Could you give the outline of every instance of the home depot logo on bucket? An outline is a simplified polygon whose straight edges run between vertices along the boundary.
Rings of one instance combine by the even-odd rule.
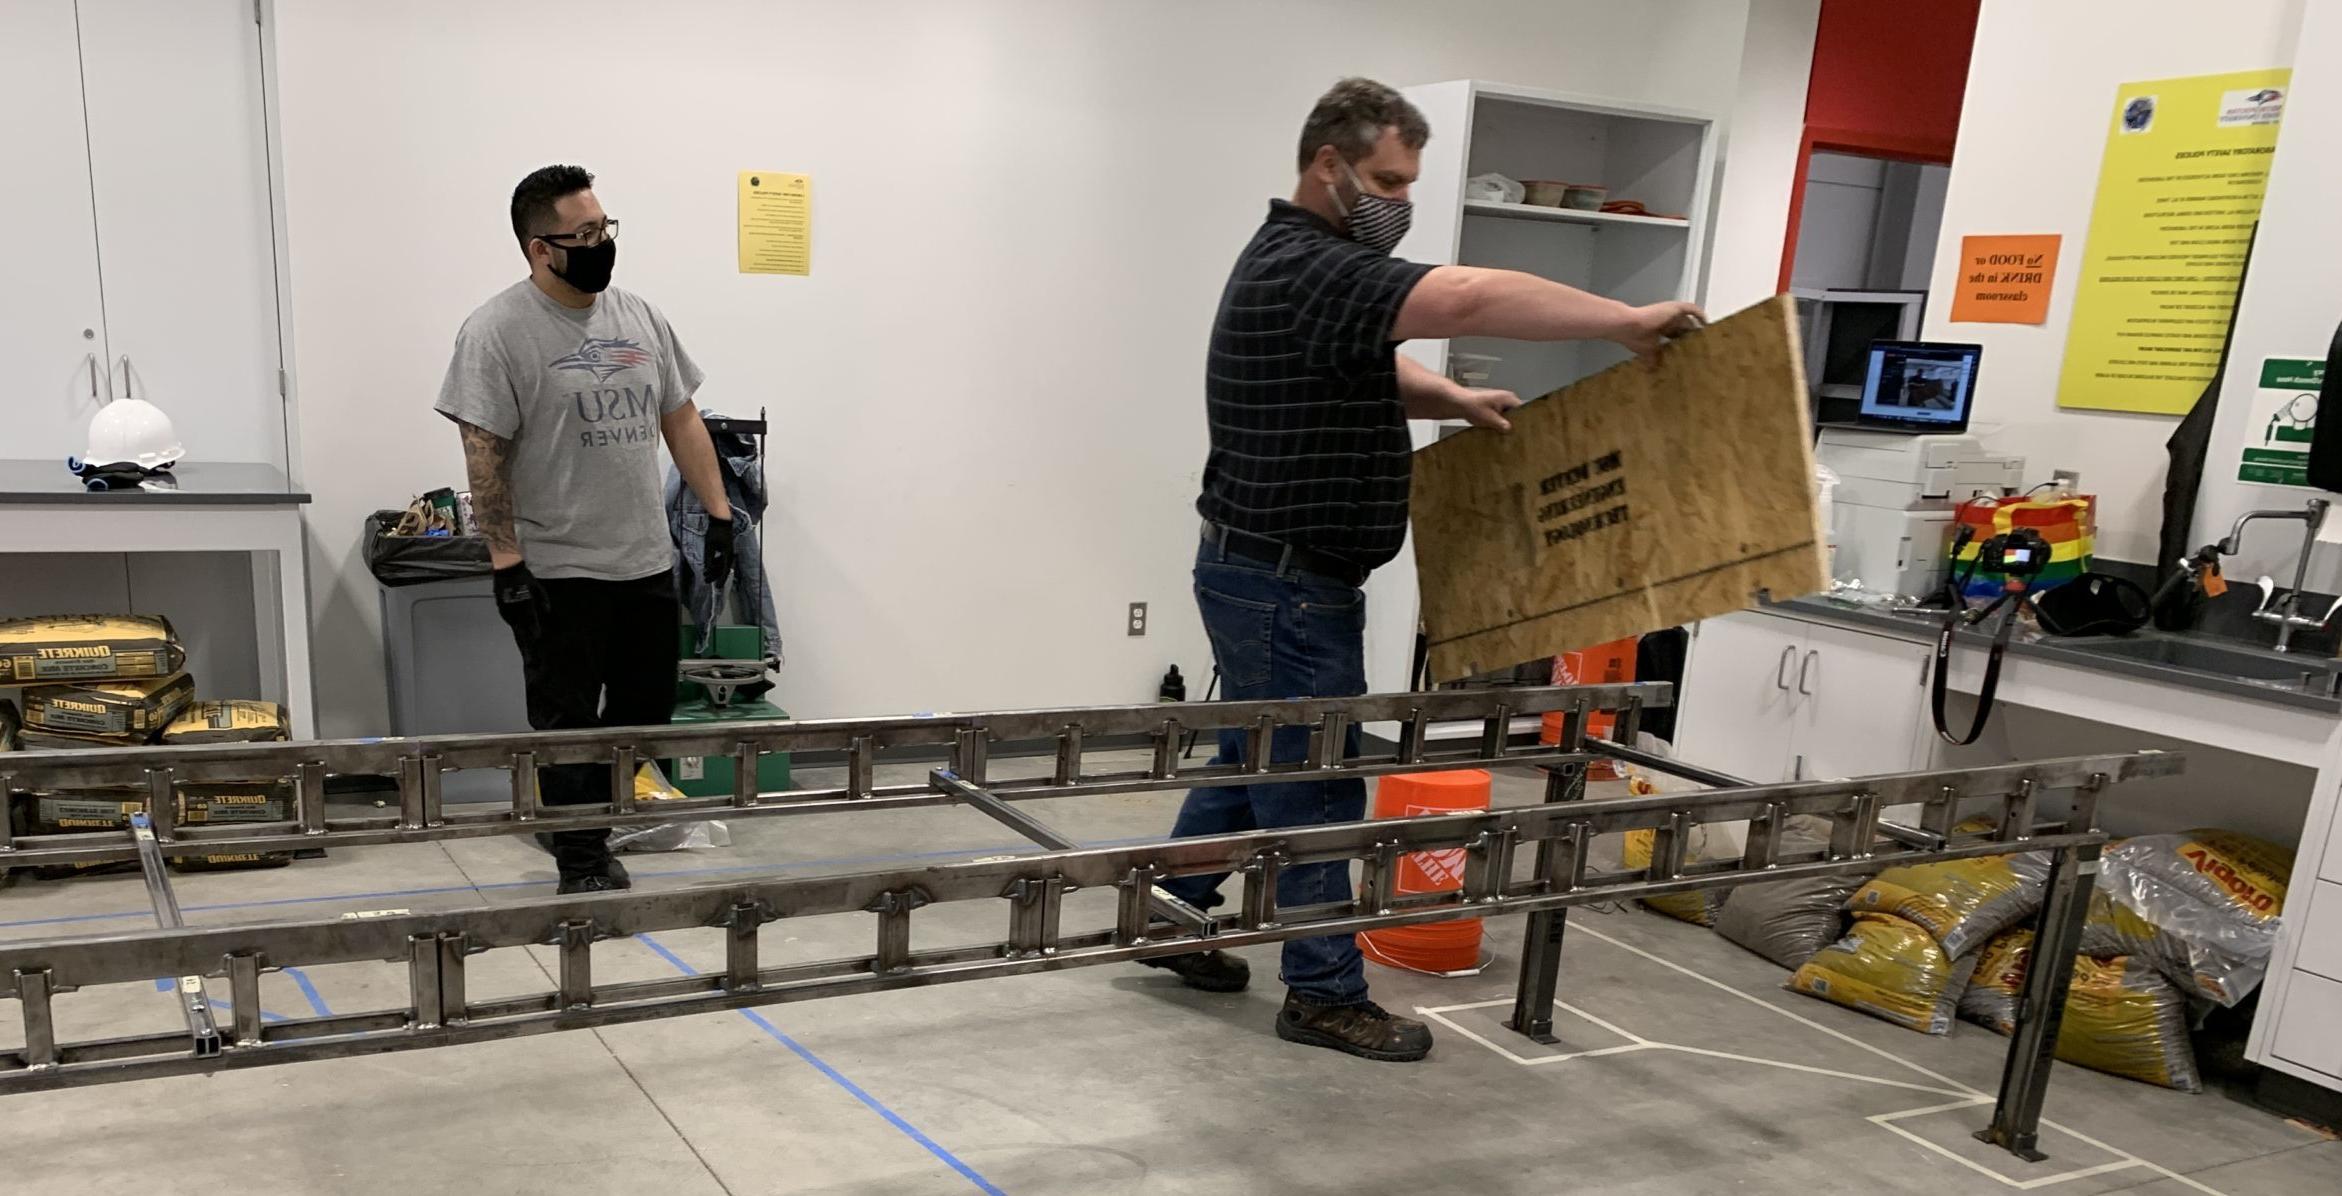
[[[1558,654],[1553,659],[1551,683],[1555,685],[1614,684],[1633,681],[1639,637],[1628,637],[1585,649]],[[1589,737],[1609,737],[1615,729],[1616,713],[1611,711],[1589,712],[1586,731]],[[1541,722],[1540,743],[1552,745],[1560,742],[1565,716],[1560,712],[1547,712]],[[1590,762],[1587,771],[1588,780],[1617,780],[1619,775],[1613,763],[1605,757]]]
[[[1399,857],[1393,891],[1402,894],[1454,891],[1462,888],[1466,853],[1462,847],[1443,850],[1409,853]],[[1455,807],[1410,804],[1404,807],[1405,816],[1454,813]]]
[[[1484,927],[1481,919],[1470,918],[1361,932],[1357,937],[1361,953],[1380,964],[1435,974],[1472,973],[1479,968]],[[1489,809],[1492,784],[1490,774],[1479,769],[1385,776],[1377,784],[1372,816],[1379,818],[1414,817]],[[1402,854],[1393,871],[1392,889],[1395,894],[1451,892],[1462,889],[1467,853],[1462,847]]]

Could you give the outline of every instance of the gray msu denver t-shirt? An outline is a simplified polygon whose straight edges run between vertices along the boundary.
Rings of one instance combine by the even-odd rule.
[[[656,308],[629,292],[610,287],[586,310],[563,307],[525,278],[487,301],[463,323],[435,410],[513,442],[510,477],[517,535],[530,570],[539,577],[633,580],[671,569],[674,556],[664,506],[659,417],[688,402],[704,379]]]

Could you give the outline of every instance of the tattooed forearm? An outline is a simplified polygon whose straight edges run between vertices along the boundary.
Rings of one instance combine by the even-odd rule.
[[[520,559],[509,480],[510,441],[472,425],[459,423],[475,521],[482,536],[487,540],[493,562],[501,568]]]

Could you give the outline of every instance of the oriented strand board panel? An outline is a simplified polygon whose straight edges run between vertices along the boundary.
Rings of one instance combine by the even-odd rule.
[[[1449,680],[1740,609],[1760,590],[1783,598],[1824,590],[1828,583],[1816,503],[1808,402],[1790,298],[1766,301],[1670,343],[1655,364],[1632,360],[1551,393],[1514,411],[1510,434],[1472,429],[1421,449],[1414,458],[1413,528],[1423,617],[1434,678]]]

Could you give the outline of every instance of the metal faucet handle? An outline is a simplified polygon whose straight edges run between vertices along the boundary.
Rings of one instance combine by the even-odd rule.
[[[2326,627],[2332,616],[2332,611],[2325,618],[2314,618],[2293,613],[2289,610],[2272,610],[2256,610],[2252,616],[2255,620],[2287,627],[2307,629]]]

